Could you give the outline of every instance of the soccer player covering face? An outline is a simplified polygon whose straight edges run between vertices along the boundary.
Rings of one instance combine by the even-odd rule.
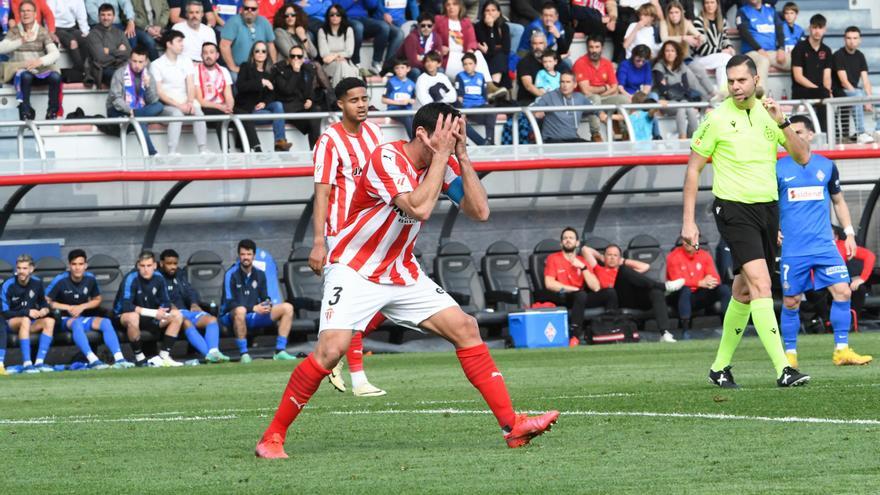
[[[466,376],[482,395],[501,427],[508,445],[513,448],[525,445],[548,429],[559,418],[557,410],[533,417],[515,413],[503,379],[480,336],[475,319],[465,313],[451,297],[422,272],[412,253],[421,224],[429,218],[442,192],[458,204],[467,217],[480,221],[488,220],[489,211],[486,193],[467,155],[464,122],[457,111],[447,104],[431,103],[420,108],[413,121],[414,140],[388,143],[377,148],[370,157],[352,202],[350,214],[329,249],[329,265],[325,270],[323,298],[318,343],[315,349],[292,373],[275,416],[256,447],[256,456],[267,458],[287,458],[283,446],[288,428],[320,384],[348,348],[353,332],[362,331],[379,310],[393,321],[431,331],[451,342]]]
[[[58,275],[52,280],[47,288],[46,298],[51,308],[62,312],[61,329],[72,332],[74,342],[87,359],[91,369],[104,369],[110,367],[98,359],[90,345],[86,332],[90,330],[101,331],[104,343],[113,355],[115,368],[132,368],[135,364],[126,360],[122,354],[118,337],[110,319],[93,316],[103,300],[95,276],[87,270],[87,260],[85,250],[75,249],[68,254],[68,270]]]
[[[50,315],[50,309],[45,299],[42,281],[38,278],[32,276],[34,269],[34,261],[30,255],[24,254],[17,257],[15,276],[3,282],[1,295],[3,316],[8,322],[9,331],[18,333],[22,358],[22,372],[27,373],[52,372],[53,368],[44,362],[53,339],[55,321]],[[30,333],[40,333],[36,361],[31,360]]]
[[[781,329],[786,355],[792,368],[797,368],[797,336],[800,328],[799,307],[804,291],[828,289],[833,299],[830,312],[835,344],[832,360],[835,365],[862,365],[873,361],[871,356],[857,354],[848,344],[848,335],[851,323],[850,302],[851,297],[850,280],[847,267],[836,245],[830,219],[830,208],[832,204],[837,218],[844,227],[846,256],[851,260],[857,249],[849,210],[841,191],[838,170],[834,163],[821,155],[811,154],[808,163],[801,165],[788,156],[780,159],[776,168],[780,200],[780,224],[782,247],[780,270],[784,298],[781,316]],[[791,117],[791,128],[808,143],[813,138],[814,130],[811,121],[805,116]]]
[[[788,365],[782,346],[772,300],[770,274],[775,262],[779,218],[776,167],[778,145],[784,146],[797,163],[804,164],[809,160],[809,145],[793,131],[778,104],[770,98],[761,99],[755,94],[760,82],[754,62],[746,56],[738,55],[731,58],[726,67],[730,96],[716,109],[707,115],[693,136],[684,186],[684,198],[682,240],[694,246],[699,246],[699,231],[694,217],[699,175],[711,156],[713,171],[713,211],[718,231],[730,247],[733,260],[735,277],[732,288],[732,297],[724,316],[722,337],[714,363],[710,366],[709,381],[718,386],[728,388],[736,387],[730,368],[730,362],[750,317],[761,341],[774,366],[778,385],[785,387],[805,384],[810,377]]]
[[[326,263],[327,247],[336,236],[348,216],[356,188],[372,152],[383,140],[379,126],[366,121],[368,115],[369,99],[366,84],[359,78],[345,78],[335,88],[338,105],[342,112],[342,121],[330,126],[320,137],[314,151],[314,177],[315,187],[313,217],[314,245],[310,254],[309,265],[316,274],[321,276]],[[348,361],[354,395],[369,397],[384,396],[386,392],[369,383],[363,368],[363,337],[379,326],[386,318],[378,312],[365,330],[354,335],[346,355]],[[342,376],[343,359],[332,369],[328,380],[341,393],[347,389]]]

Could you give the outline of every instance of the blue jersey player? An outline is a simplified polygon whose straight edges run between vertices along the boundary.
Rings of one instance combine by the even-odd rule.
[[[861,356],[848,347],[848,334],[851,323],[850,303],[851,293],[847,267],[836,246],[830,219],[830,208],[833,203],[836,216],[847,232],[846,253],[850,257],[855,253],[856,245],[849,211],[840,188],[838,171],[834,163],[823,156],[812,154],[808,163],[802,166],[788,156],[779,160],[776,168],[779,193],[780,227],[782,239],[782,254],[780,268],[784,299],[780,325],[787,357],[792,367],[797,368],[796,340],[800,326],[799,307],[804,291],[828,288],[833,300],[830,313],[830,319],[834,333],[835,347],[832,358],[835,365],[855,365],[866,364],[872,360],[871,356]],[[814,131],[811,121],[803,116],[791,117],[792,129],[808,142],[813,138]]]
[[[165,249],[160,255],[160,269],[165,280],[170,299],[173,306],[178,309],[183,317],[183,328],[188,341],[204,358],[206,362],[213,363],[228,362],[230,358],[219,351],[219,326],[216,318],[203,310],[199,305],[199,295],[189,282],[185,274],[179,270],[179,255],[174,249]],[[205,331],[204,338],[200,332]]]
[[[55,321],[50,315],[50,309],[45,299],[42,281],[38,278],[31,276],[34,270],[34,261],[30,255],[24,254],[17,257],[15,276],[5,281],[0,292],[2,312],[8,323],[8,331],[18,333],[20,348],[22,355],[22,372],[28,373],[51,372],[55,369],[45,363],[45,358],[52,343]],[[31,360],[30,333],[40,333],[36,361]]]
[[[86,358],[90,369],[105,369],[110,367],[98,359],[91,347],[86,332],[89,330],[102,331],[104,343],[113,355],[115,368],[134,368],[134,364],[126,360],[122,353],[118,337],[110,319],[94,316],[103,299],[95,276],[87,271],[87,260],[85,250],[75,249],[68,254],[68,270],[58,275],[51,281],[46,290],[46,298],[51,308],[62,312],[61,329],[71,331],[74,342]]]

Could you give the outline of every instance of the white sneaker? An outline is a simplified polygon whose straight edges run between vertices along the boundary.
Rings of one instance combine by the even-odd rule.
[[[382,70],[383,64],[380,62],[373,62],[371,66],[371,70],[377,75],[380,76],[382,75]]]
[[[684,286],[685,282],[685,278],[681,278],[665,282],[665,290],[667,295],[671,294],[679,290]]]
[[[162,358],[157,355],[152,357],[147,360],[147,366],[150,367],[163,367],[163,362]]]
[[[161,360],[161,366],[164,367],[180,367],[184,366],[184,363],[173,360],[169,355],[169,357],[162,359]]]
[[[856,142],[859,144],[869,144],[875,142],[874,137],[867,133],[860,133],[856,138]]]
[[[675,338],[673,336],[669,331],[664,331],[659,340],[660,342],[669,343],[673,343],[677,342]]]
[[[383,390],[376,387],[369,383],[366,383],[353,389],[353,395],[360,397],[376,397],[383,396],[387,394],[387,392]]]
[[[346,385],[342,375],[342,372],[344,364],[344,360],[340,359],[336,366],[332,369],[330,375],[328,376],[328,380],[337,391],[341,392],[346,392]]]

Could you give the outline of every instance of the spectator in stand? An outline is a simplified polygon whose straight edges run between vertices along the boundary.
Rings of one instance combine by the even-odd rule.
[[[185,21],[186,6],[190,0],[166,0],[169,8],[169,24],[174,25]],[[203,12],[205,16],[207,25],[213,28],[219,24],[218,19],[214,12],[214,8],[211,0],[199,0],[203,8]],[[225,4],[229,2],[221,2]]]
[[[674,102],[691,102],[704,101],[706,95],[691,81],[697,81],[696,77],[690,69],[683,61],[683,51],[680,43],[668,41],[662,45],[661,53],[655,61],[653,68],[654,83],[653,90],[663,100]],[[692,135],[699,122],[699,111],[695,108],[674,108],[662,110],[665,115],[675,115],[679,139],[687,139]]]
[[[644,309],[649,309],[653,311],[657,326],[661,333],[660,342],[676,342],[671,332],[672,328],[664,295],[680,290],[684,286],[685,280],[680,278],[663,283],[650,278],[643,274],[650,269],[650,265],[636,260],[624,259],[620,247],[614,244],[610,244],[602,255],[590,249],[583,251],[594,256],[585,258],[592,269],[602,289],[613,288],[617,295],[619,306],[623,308]],[[597,263],[602,262],[604,266]]]
[[[393,67],[393,76],[388,79],[385,92],[382,98],[382,102],[387,105],[387,110],[411,110],[416,102],[415,97],[416,86],[414,82],[406,76],[411,71],[406,60],[402,58],[395,61]],[[412,139],[413,134],[412,127],[413,116],[399,116],[391,118],[403,126],[408,138]]]
[[[806,34],[803,28],[796,23],[799,9],[796,3],[792,2],[787,2],[783,8],[783,25],[784,47],[787,53],[791,52],[796,44],[805,38]]]
[[[74,79],[66,79],[67,82],[82,82],[84,75],[84,60],[88,55],[85,40],[90,30],[88,23],[84,0],[49,0],[56,26],[54,40],[61,48],[66,49],[72,64],[71,70],[75,72]]]
[[[55,324],[55,320],[50,314],[50,308],[45,298],[43,284],[39,277],[33,277],[34,265],[33,258],[27,254],[18,255],[15,267],[15,276],[8,278],[3,284],[0,293],[0,304],[2,304],[2,315],[8,323],[8,332],[17,332],[22,356],[23,373],[53,372],[54,368],[45,364],[45,358],[52,343]],[[40,334],[36,360],[32,362],[30,337],[32,333]],[[27,14],[22,16],[22,24],[26,25],[32,22]],[[22,0],[22,14],[28,4],[26,0]],[[46,29],[40,26],[40,30]]]
[[[267,42],[255,42],[247,61],[241,64],[241,70],[236,84],[237,92],[234,113],[239,114],[279,114],[284,112],[283,105],[274,99],[275,87],[272,78],[272,63],[268,57]],[[287,152],[292,146],[286,139],[284,119],[274,119],[272,123],[275,146],[274,151]],[[257,121],[245,120],[243,124],[251,151],[258,152],[263,150],[256,131]]]
[[[128,60],[131,49],[122,30],[117,27],[115,23],[116,14],[112,5],[108,4],[102,4],[99,14],[100,22],[92,27],[86,42],[90,63],[90,73],[85,80],[92,81],[97,85],[108,85],[117,69],[123,66]]]
[[[646,3],[645,0],[619,0],[617,3],[617,18],[616,27],[623,28],[621,41],[625,38],[625,33],[630,25],[639,20],[639,15],[638,11],[640,7]],[[655,12],[663,12],[659,0],[649,0],[649,3],[655,8]]]
[[[19,119],[24,120],[33,120],[36,114],[30,103],[31,86],[36,83],[49,85],[47,113],[45,119],[50,120],[56,118],[60,108],[61,80],[60,71],[55,64],[60,54],[47,29],[35,21],[36,5],[30,0],[21,0],[20,9],[21,22],[11,29],[0,43],[0,54],[11,54],[10,60],[2,65],[2,82],[13,81],[16,91],[16,98],[19,102]]]
[[[360,50],[363,40],[373,38],[373,47],[372,64],[367,68],[370,72],[381,75],[384,60],[391,59],[403,43],[404,35],[400,28],[394,25],[392,17],[385,10],[384,0],[340,0],[338,4],[347,14],[349,22],[355,34],[355,46],[352,61],[356,64],[360,63]]]
[[[163,56],[159,58],[150,65],[151,77],[155,79],[157,91],[160,100],[165,106],[162,115],[175,117],[204,115],[195,97],[194,68],[191,60],[182,55],[184,35],[178,31],[170,30],[165,36],[164,41],[165,51]],[[169,155],[179,155],[177,149],[183,125],[181,121],[169,123],[167,127],[168,151]],[[192,121],[192,126],[199,152],[203,154],[208,153],[206,142],[206,123],[202,121]]]
[[[313,64],[305,62],[305,53],[302,47],[293,46],[288,53],[287,63],[277,64],[273,67],[273,84],[275,88],[275,99],[282,104],[284,113],[305,113],[314,111],[315,105],[315,96],[314,91],[317,74]],[[313,149],[321,133],[321,118],[303,120],[293,120],[289,122],[308,138],[309,149]]]
[[[769,69],[771,65],[781,70],[789,70],[791,61],[785,50],[782,22],[773,7],[764,3],[760,0],[749,0],[740,7],[736,17],[738,30],[742,41],[741,52],[749,57],[756,63],[759,79],[759,85],[767,84]]]
[[[631,98],[636,92],[641,91],[646,95],[650,94],[653,83],[653,77],[650,59],[651,49],[645,45],[636,45],[632,51],[632,56],[619,64],[616,74],[621,94]]]
[[[273,21],[277,12],[282,9],[280,8],[286,4],[285,0],[259,0],[259,9],[258,13],[265,18],[270,22],[274,22]]]
[[[332,5],[332,0],[301,0],[294,2],[289,2],[301,7],[307,18],[308,30],[311,35],[313,40],[317,38],[318,31],[323,25],[325,21],[327,11]]]
[[[151,35],[137,27],[135,21],[136,15],[133,7],[132,0],[85,0],[88,19],[90,26],[94,26],[100,23],[100,9],[105,5],[110,5],[116,14],[116,26],[123,31],[131,48],[141,45],[146,47],[152,61],[158,58],[158,54],[156,42]]]
[[[530,23],[526,26],[526,32],[530,34],[535,31],[540,31],[544,33],[548,48],[554,49],[563,59],[568,57],[568,53],[572,38],[572,33],[566,31],[565,26],[559,21],[559,14],[556,5],[551,1],[547,1],[542,7],[541,16]],[[530,38],[523,37],[517,52],[524,55],[530,47]]]
[[[431,13],[423,12],[419,15],[417,22],[417,28],[412,30],[407,36],[401,49],[399,56],[405,57],[412,71],[407,76],[416,81],[424,69],[423,62],[425,54],[433,50],[435,37],[433,32],[434,18]]]
[[[478,50],[478,45],[473,25],[470,19],[465,16],[462,0],[445,0],[443,15],[436,15],[434,21],[434,50],[439,52],[443,56],[442,66],[447,76],[454,79],[462,69],[461,63],[462,57],[465,53],[472,53]],[[482,59],[481,51],[478,62]]]
[[[719,11],[719,0],[704,0],[700,16],[695,19],[693,23],[696,30],[700,35],[702,41],[693,52],[700,65],[707,70],[714,70],[719,95],[725,96],[728,92],[727,85],[726,64],[735,53],[734,49],[726,33],[727,28],[726,21]]]
[[[435,102],[442,102],[452,104],[457,101],[457,94],[455,89],[447,76],[439,71],[442,58],[436,51],[431,51],[426,54],[423,63],[425,70],[419,77],[416,83],[416,98],[420,106]]]
[[[405,38],[415,24],[415,20],[418,19],[420,13],[419,2],[416,0],[383,0],[382,2],[385,12],[390,15],[393,25],[401,29],[402,36]]]
[[[594,105],[613,105],[629,103],[629,97],[619,93],[618,83],[613,65],[610,60],[602,57],[602,52],[604,40],[600,35],[591,35],[587,42],[587,53],[576,62],[573,68],[580,92],[587,96]],[[592,142],[601,142],[600,125],[600,118],[593,114],[589,116],[591,135]]]
[[[691,21],[684,17],[682,4],[677,0],[671,0],[667,3],[665,20],[660,23],[661,42],[672,41],[680,44],[685,63],[689,63],[689,67],[696,77],[696,81],[689,81],[693,86],[700,85],[707,96],[714,96],[716,92],[714,86],[708,76],[706,68],[699,62],[691,59],[691,51],[703,43],[702,37]],[[724,81],[726,86],[726,75]]]
[[[851,302],[851,306],[857,315],[861,315],[869,288],[865,285],[869,280],[873,272],[876,261],[876,255],[866,248],[861,246],[857,247],[856,251],[851,259],[847,259],[845,242],[847,235],[843,228],[838,226],[834,226],[836,238],[836,244],[838,251],[847,262],[851,275],[850,288],[852,293]],[[858,270],[858,274],[854,274],[854,270]]]
[[[202,47],[200,57],[201,62],[196,64],[194,77],[195,97],[204,115],[230,115],[234,113],[235,101],[233,95],[233,83],[228,70],[217,63],[219,59],[219,48],[214,42],[205,42]],[[207,125],[217,130],[218,142],[222,144],[222,122],[214,122]]]
[[[146,69],[148,56],[145,48],[139,47],[131,51],[128,64],[116,70],[111,80],[106,104],[108,117],[154,117],[160,115],[164,109],[164,105],[160,102],[155,82]],[[145,138],[149,156],[158,154],[151,140],[147,123],[139,123]]]
[[[511,14],[510,19],[513,23],[525,26],[532,22],[532,21],[541,17],[541,8],[547,0],[512,0],[510,3]],[[516,48],[518,45],[514,45]]]
[[[161,43],[162,38],[166,30],[165,28],[169,23],[170,14],[168,5],[166,0],[132,0],[132,4],[135,12],[135,25],[137,29],[141,30],[151,37],[154,45]],[[154,51],[155,58],[152,59],[158,58],[158,52]]]
[[[623,45],[625,31],[629,24],[618,23],[618,6],[616,0],[571,0],[571,11],[575,26],[575,30],[588,36],[594,33],[603,34],[612,40],[613,48],[612,60],[617,64],[625,59],[625,51]]]
[[[573,227],[566,227],[561,234],[561,251],[552,254],[547,257],[544,264],[544,288],[536,291],[535,302],[548,302],[569,308],[569,319],[570,347],[578,346],[584,335],[584,312],[585,308],[603,307],[607,310],[616,310],[618,306],[617,293],[611,288],[601,288],[598,279],[593,273],[585,256],[591,257],[590,251],[585,249],[578,255],[578,233]],[[574,89],[574,80],[571,78],[570,84],[572,93]]]
[[[223,60],[235,80],[240,70],[239,66],[248,60],[256,42],[261,42],[268,47],[269,60],[273,63],[277,60],[277,54],[274,43],[274,34],[270,23],[257,13],[259,7],[257,0],[243,0],[240,15],[229,19],[223,28],[221,36],[220,49]]]
[[[544,143],[563,143],[586,142],[578,133],[578,128],[585,110],[570,110],[572,111],[540,112],[535,112],[535,118],[543,118],[541,133]],[[537,107],[548,106],[571,106],[592,105],[591,101],[581,93],[575,92],[576,82],[573,74],[568,72],[561,74],[559,88],[548,92],[536,100],[533,105]]]
[[[502,86],[509,89],[511,84],[508,74],[509,61],[511,49],[512,37],[511,30],[513,26],[505,21],[501,13],[500,5],[497,0],[487,0],[483,5],[481,18],[474,28],[479,50],[483,55],[487,62],[491,76],[491,81],[497,86]],[[522,38],[521,31],[518,38]],[[515,25],[521,29],[520,25]]]
[[[308,33],[309,19],[300,6],[293,4],[289,4],[277,11],[273,20],[276,50],[280,59],[285,60],[293,46],[297,46],[303,49],[309,60],[318,60],[318,50]]]
[[[558,89],[560,85],[560,73],[557,69],[558,59],[556,52],[551,49],[546,49],[542,55],[542,63],[543,67],[536,76],[536,80],[535,85],[546,93]]]
[[[633,136],[636,141],[662,140],[658,122],[656,118],[660,111],[659,109],[654,108],[650,109],[635,109],[630,111],[630,120],[633,130]],[[632,95],[631,100],[631,104],[654,104],[658,102],[640,90]]]
[[[683,338],[687,338],[687,332],[691,329],[693,310],[709,308],[718,301],[721,306],[719,314],[724,315],[731,296],[731,287],[721,283],[721,278],[709,253],[698,246],[693,246],[688,242],[681,240],[681,244],[673,249],[666,257],[666,280],[684,279],[684,287],[673,293],[669,297],[670,303],[677,306]]]
[[[816,14],[810,18],[810,30],[808,38],[799,42],[791,52],[792,99],[829,98],[832,94],[832,61],[833,55],[831,49],[822,42],[826,29],[826,18],[820,14]],[[826,110],[825,105],[817,104],[814,106],[822,131],[826,131]]]
[[[226,23],[232,18],[238,15],[243,0],[212,0],[213,5],[214,3],[213,14],[216,23],[215,30],[222,30]],[[320,0],[315,2],[308,2],[311,4],[321,4]]]
[[[359,71],[353,60],[355,52],[355,36],[353,28],[349,24],[345,10],[339,4],[333,4],[328,10],[324,25],[318,32],[318,50],[324,64],[324,68],[331,81],[331,85],[334,86],[347,77],[359,77]]]
[[[844,46],[834,53],[833,60],[833,87],[835,96],[859,97],[872,96],[873,92],[868,73],[868,69],[865,56],[859,49],[861,41],[861,30],[855,26],[850,26],[845,29]],[[880,113],[877,106],[868,103],[863,105],[859,104],[851,106],[856,130],[855,141],[862,143],[871,143],[876,139],[880,139]],[[873,110],[875,115],[875,126],[874,137],[866,132],[864,122],[864,112]]]
[[[55,38],[56,25],[53,10],[46,0],[30,0],[34,5],[36,10],[35,15],[35,22],[40,25],[45,26],[53,38],[53,42],[58,42]],[[22,22],[20,7],[22,0],[12,0],[9,6],[11,15],[8,20],[8,24],[11,29],[17,24]]]
[[[217,44],[216,32],[210,27],[203,23],[204,13],[203,7],[200,0],[189,0],[185,5],[186,20],[175,24],[172,29],[181,32],[184,36],[184,50],[182,55],[192,61],[197,63],[202,61],[201,57],[203,47],[206,43]]]
[[[660,43],[659,26],[658,22],[660,10],[650,3],[644,3],[638,9],[638,22],[633,22],[627,27],[624,38],[623,46],[626,50],[626,58],[632,57],[632,47],[640,45],[647,46],[651,53],[651,57],[655,56],[659,51]]]
[[[546,41],[546,37],[542,31],[533,31],[529,37],[531,47],[531,51],[530,55],[523,56],[518,62],[516,71],[517,77],[517,103],[522,106],[526,106],[534,102],[535,98],[542,96],[545,92],[535,85],[537,74],[543,67],[542,62],[543,54],[547,47]]]
[[[456,76],[457,107],[468,109],[475,108],[486,108],[488,104],[487,83],[483,75],[476,71],[476,55],[467,52],[462,58],[463,71]],[[477,114],[468,116],[469,125],[466,126],[467,137],[478,145],[494,145],[494,138],[495,124],[497,120],[497,114]],[[482,124],[485,128],[485,138],[479,135],[472,124]]]

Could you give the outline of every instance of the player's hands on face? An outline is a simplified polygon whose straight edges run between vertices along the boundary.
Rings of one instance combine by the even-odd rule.
[[[327,253],[326,247],[322,244],[315,244],[310,253],[308,262],[309,266],[316,275],[321,276]]]
[[[429,147],[433,149],[435,153],[445,154],[447,156],[451,155],[455,149],[456,143],[455,127],[458,125],[458,119],[453,119],[453,116],[450,114],[445,117],[442,115],[438,116],[434,131],[430,138]]]
[[[685,242],[692,246],[699,246],[699,230],[695,222],[689,222],[682,225],[681,236],[684,242]]]
[[[850,235],[847,235],[845,243],[846,256],[847,260],[851,260],[855,255],[858,247],[854,236]]]
[[[782,123],[785,117],[783,112],[779,104],[772,98],[768,96],[763,99],[763,105],[770,115],[778,124]]]
[[[455,131],[456,140],[455,151],[456,156],[460,158],[467,155],[467,148],[466,125],[467,125],[465,116],[462,116],[459,120],[460,122]]]

